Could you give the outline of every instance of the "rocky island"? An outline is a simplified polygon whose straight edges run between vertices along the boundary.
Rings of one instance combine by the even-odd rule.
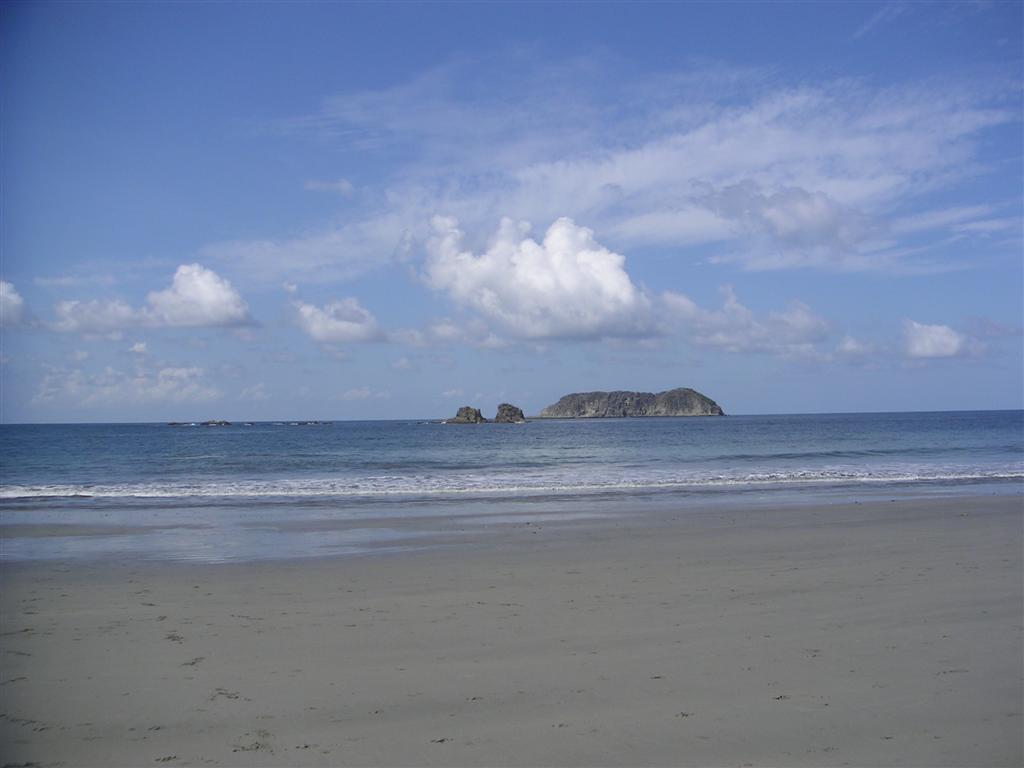
[[[678,388],[656,393],[625,391],[574,393],[563,396],[558,402],[543,409],[538,418],[609,418],[675,416],[721,416],[725,413],[713,400],[690,388]]]
[[[463,406],[458,409],[456,416],[446,421],[449,424],[473,424],[486,423],[487,419],[483,417],[480,409],[469,406]]]
[[[526,420],[522,410],[517,406],[507,403],[501,403],[492,423],[519,424],[525,423]],[[456,416],[443,423],[450,424],[472,424],[489,423],[489,420],[482,416],[480,409],[469,406],[463,406],[458,409]]]
[[[523,411],[517,406],[507,403],[503,403],[498,406],[497,414],[494,419],[494,423],[505,423],[518,424],[526,421]]]

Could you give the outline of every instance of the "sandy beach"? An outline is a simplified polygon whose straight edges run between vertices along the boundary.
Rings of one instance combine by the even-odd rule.
[[[695,522],[683,514],[560,530],[512,525],[498,543],[441,547],[413,553],[220,565],[97,561],[4,564],[2,586],[3,679],[0,688],[0,735],[4,765],[616,765],[1013,766],[1022,764],[1022,507],[1020,495],[712,512]]]

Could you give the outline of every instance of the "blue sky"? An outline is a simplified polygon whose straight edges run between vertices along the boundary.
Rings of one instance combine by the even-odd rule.
[[[231,419],[439,417],[469,403],[491,412],[504,400],[534,412],[571,390],[695,387],[733,413],[1022,408],[1022,7],[1020,3],[350,4],[7,3],[0,11],[2,102],[0,225],[0,418],[7,422]]]

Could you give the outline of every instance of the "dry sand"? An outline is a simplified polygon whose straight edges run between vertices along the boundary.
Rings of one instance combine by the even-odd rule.
[[[716,513],[695,524],[686,518],[572,530],[558,535],[512,528],[502,545],[452,548],[400,555],[212,566],[124,563],[4,565],[2,583],[3,680],[0,689],[0,763],[12,765],[929,765],[1022,765],[1022,504],[1017,496]]]

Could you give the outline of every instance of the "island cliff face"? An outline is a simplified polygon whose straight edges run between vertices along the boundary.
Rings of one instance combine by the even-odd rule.
[[[543,409],[539,415],[542,418],[599,418],[677,416],[721,416],[725,414],[715,402],[697,391],[687,388],[679,388],[657,393],[635,392],[625,391],[576,393],[565,395],[558,402]]]

